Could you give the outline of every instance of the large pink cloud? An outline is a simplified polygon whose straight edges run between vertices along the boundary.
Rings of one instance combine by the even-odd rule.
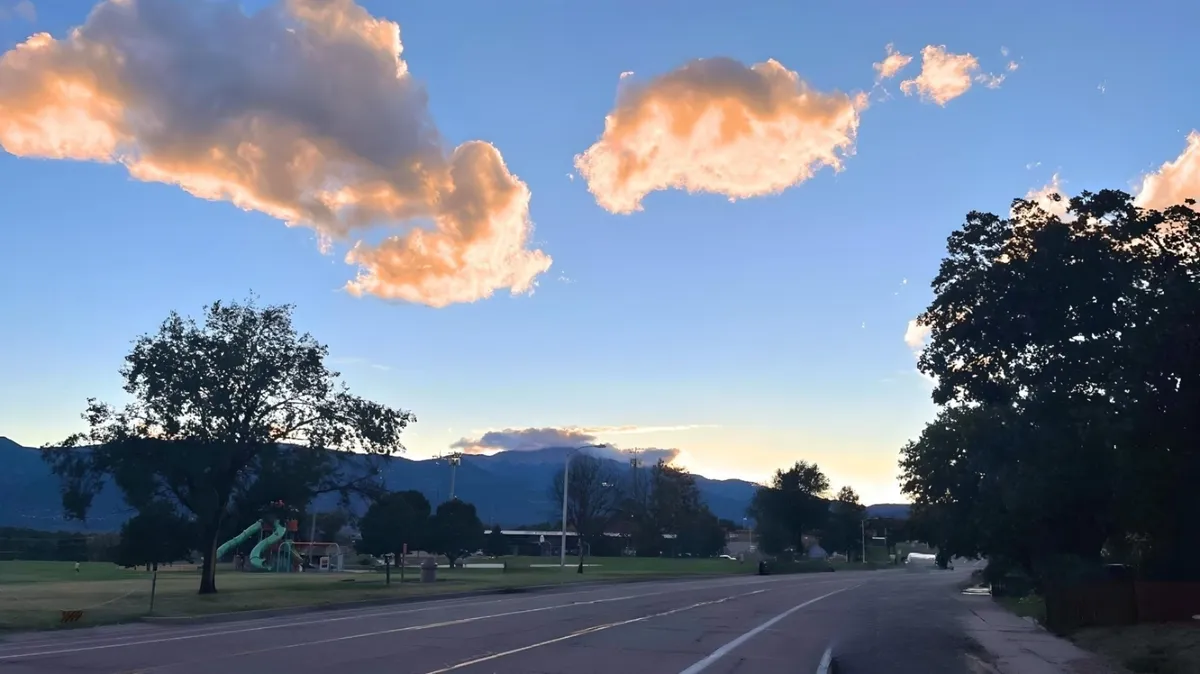
[[[1200,131],[1192,130],[1187,137],[1186,145],[1181,154],[1173,160],[1164,163],[1155,171],[1145,176],[1142,181],[1136,199],[1137,205],[1147,208],[1162,209],[1172,206],[1182,204],[1188,199],[1200,200]]]
[[[805,181],[823,167],[841,169],[843,158],[852,152],[866,95],[816,91],[796,73],[773,60],[748,66],[728,58],[696,59],[669,73],[644,82],[623,76],[615,109],[606,117],[604,132],[598,141],[576,158],[575,164],[600,206],[614,213],[630,213],[641,209],[642,198],[654,191],[673,189],[719,194],[735,199],[773,194]]]
[[[559,427],[513,428],[489,431],[476,438],[463,438],[453,444],[453,448],[468,454],[490,454],[502,452],[524,452],[552,448],[575,447],[600,444],[596,433],[610,431],[618,433],[631,432],[627,429]],[[652,464],[661,459],[670,462],[679,456],[681,450],[656,448],[620,449],[612,445],[601,447],[591,447],[585,452],[592,455],[619,460],[627,460],[635,456],[647,464]]]
[[[426,91],[407,69],[397,23],[374,17],[350,0],[287,0],[248,16],[231,4],[172,0],[109,0],[96,6],[84,23],[59,40],[40,32],[0,57],[0,146],[16,156],[120,163],[137,179],[174,184],[198,198],[226,201],[298,225],[314,227],[326,241],[355,241],[364,229],[379,227],[402,230],[378,243],[357,242],[346,260],[363,268],[349,290],[435,306],[483,299],[502,289],[527,293],[552,261],[543,251],[530,249],[529,189],[509,171],[495,146],[475,140],[448,152],[427,107]]]

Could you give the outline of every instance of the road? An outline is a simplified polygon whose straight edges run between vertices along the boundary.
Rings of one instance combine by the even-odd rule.
[[[898,570],[650,582],[420,603],[195,626],[131,625],[12,637],[0,644],[0,674],[93,674],[119,672],[194,674],[222,671],[311,673],[338,671],[384,671],[396,674],[600,674],[733,674],[772,674],[816,672],[827,649],[836,656],[838,673],[972,672],[965,654],[972,646],[961,631],[960,614],[966,610],[952,592],[963,571],[923,572]]]

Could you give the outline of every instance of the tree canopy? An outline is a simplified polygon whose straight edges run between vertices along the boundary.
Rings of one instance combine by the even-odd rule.
[[[360,519],[358,526],[361,539],[355,546],[358,552],[376,556],[402,553],[406,544],[411,551],[428,549],[433,542],[431,535],[431,504],[421,492],[413,490],[388,492],[378,496]]]
[[[478,516],[474,505],[457,499],[453,499],[439,505],[430,525],[430,546],[432,551],[446,556],[453,567],[455,560],[482,548],[485,538],[483,524]]]
[[[155,333],[138,337],[120,373],[132,402],[119,408],[91,399],[83,416],[90,429],[45,449],[44,457],[61,480],[66,515],[84,519],[95,495],[110,478],[140,513],[157,504],[171,504],[195,518],[204,563],[199,592],[215,592],[215,552],[223,524],[238,502],[276,495],[285,487],[302,486],[290,497],[306,500],[318,492],[363,490],[376,487],[373,457],[402,451],[400,434],[414,420],[413,414],[352,395],[324,363],[329,350],[306,333],[295,331],[292,305],[257,306],[253,299],[240,303],[217,302],[205,307],[202,322],[172,312]]]
[[[1161,211],[1138,208],[1128,193],[1107,190],[1071,198],[1064,213],[1051,213],[1032,202],[1016,199],[1009,218],[974,211],[948,240],[946,257],[932,286],[936,297],[917,321],[930,329],[930,341],[919,358],[919,369],[936,380],[932,398],[943,409],[902,453],[903,489],[914,498],[914,524],[946,554],[1006,558],[1034,573],[1061,557],[1095,561],[1119,551],[1146,572],[1177,577],[1196,575],[1200,543],[1186,529],[1200,500],[1194,486],[1200,478],[1200,460],[1193,420],[1200,403],[1200,219],[1194,201]]]
[[[170,505],[156,503],[141,511],[122,525],[114,562],[126,567],[155,565],[190,559],[196,540],[195,522],[180,515]]]
[[[798,461],[790,468],[777,470],[769,483],[757,489],[747,512],[757,523],[758,545],[765,552],[775,555],[788,549],[803,553],[804,549],[802,537],[807,533],[818,532],[824,528],[828,520],[830,509],[825,495],[831,487],[828,478],[814,462]]]

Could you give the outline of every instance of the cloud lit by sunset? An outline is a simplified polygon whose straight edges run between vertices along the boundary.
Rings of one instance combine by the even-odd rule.
[[[741,199],[777,193],[810,179],[822,168],[841,170],[845,156],[852,155],[861,112],[867,106],[866,95],[818,91],[797,74],[773,60],[748,66],[728,58],[696,59],[671,72],[643,82],[624,78],[614,110],[606,116],[602,137],[574,161],[599,205],[613,213],[626,214],[642,209],[642,199],[651,192],[674,188]]]

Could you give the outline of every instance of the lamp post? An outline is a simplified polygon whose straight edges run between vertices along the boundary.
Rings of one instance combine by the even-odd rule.
[[[570,462],[575,454],[582,450],[594,448],[604,448],[608,445],[598,444],[591,444],[574,448],[567,455],[564,464],[563,491],[562,506],[561,532],[560,551],[560,570],[565,570],[566,539],[567,527],[568,503],[569,476]]]

